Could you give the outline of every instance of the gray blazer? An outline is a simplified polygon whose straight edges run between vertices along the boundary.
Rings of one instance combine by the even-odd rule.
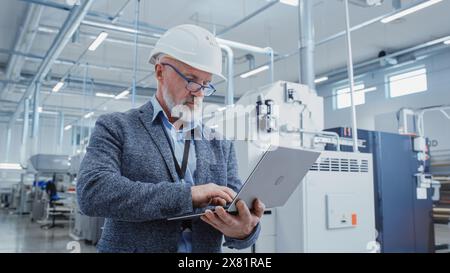
[[[191,193],[189,186],[174,182],[177,176],[169,145],[159,118],[152,122],[153,108],[150,102],[139,108],[123,113],[115,113],[100,116],[97,121],[85,156],[81,164],[77,186],[78,205],[81,211],[89,216],[106,218],[104,229],[97,247],[100,252],[176,252],[181,230],[181,221],[166,221],[167,218],[199,211],[193,209]],[[213,182],[220,185],[225,185],[237,192],[242,185],[237,172],[237,163],[232,142],[223,140],[203,140],[195,140],[197,164],[194,176],[197,185]],[[198,218],[192,222],[192,252],[220,252],[223,236],[220,232]],[[225,237],[225,246],[238,249],[246,248],[255,243],[260,231],[260,224],[246,240],[238,240]]]

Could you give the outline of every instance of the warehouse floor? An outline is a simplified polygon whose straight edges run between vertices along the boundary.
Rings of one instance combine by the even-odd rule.
[[[67,223],[64,228],[57,228],[46,230],[40,228],[40,224],[31,222],[28,214],[22,216],[11,214],[4,209],[0,209],[0,253],[42,253],[46,252],[57,253],[68,253],[73,251],[73,247],[79,247],[80,251],[84,253],[91,253],[96,252],[95,247],[82,241],[79,242],[79,246],[69,235]],[[436,224],[435,228],[436,244],[450,244],[450,225]]]
[[[0,253],[43,253],[47,252],[56,253],[69,253],[73,251],[74,246],[82,252],[96,252],[95,247],[80,241],[79,246],[69,235],[69,231],[66,223],[64,228],[55,228],[47,230],[40,228],[40,224],[35,222],[30,222],[30,215],[14,215],[3,209],[0,209]]]

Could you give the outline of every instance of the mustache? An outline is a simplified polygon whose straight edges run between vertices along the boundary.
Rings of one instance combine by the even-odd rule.
[[[198,98],[199,97],[192,96],[192,97],[184,99],[180,104],[182,105],[186,105],[190,103],[195,105],[198,106],[202,104],[202,99]]]

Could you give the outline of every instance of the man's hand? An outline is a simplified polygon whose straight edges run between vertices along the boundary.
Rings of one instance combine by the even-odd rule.
[[[238,215],[232,215],[226,212],[223,207],[216,207],[214,214],[211,210],[207,210],[205,215],[201,216],[201,219],[205,222],[209,224],[221,232],[226,236],[233,238],[242,240],[248,237],[253,231],[255,227],[259,222],[263,215],[265,210],[265,205],[258,199],[256,199],[253,204],[253,209],[250,211],[244,201],[241,200],[237,202],[236,206],[238,210]]]
[[[205,207],[209,205],[224,206],[228,203],[232,202],[236,194],[233,190],[227,187],[217,185],[213,183],[203,185],[195,186],[191,187],[191,192],[193,204],[194,207],[197,208]]]

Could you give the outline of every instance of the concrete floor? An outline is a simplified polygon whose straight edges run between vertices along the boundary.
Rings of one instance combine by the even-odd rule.
[[[0,253],[69,253],[75,250],[80,250],[80,252],[96,252],[95,247],[87,244],[82,241],[78,242],[73,240],[69,235],[69,231],[67,223],[63,228],[55,228],[47,230],[40,228],[40,224],[35,222],[30,222],[30,215],[18,215],[10,214],[6,209],[0,209]]]
[[[18,215],[10,214],[6,209],[0,209],[0,253],[42,253],[46,252],[55,253],[69,253],[74,250],[78,250],[83,253],[91,253],[96,252],[95,246],[87,244],[83,241],[74,241],[69,235],[68,225],[66,223],[64,228],[54,228],[49,230],[41,229],[40,224],[30,221],[29,215]],[[438,224],[435,226],[436,244],[450,244],[450,226]],[[449,252],[447,251],[437,251],[440,252]]]

